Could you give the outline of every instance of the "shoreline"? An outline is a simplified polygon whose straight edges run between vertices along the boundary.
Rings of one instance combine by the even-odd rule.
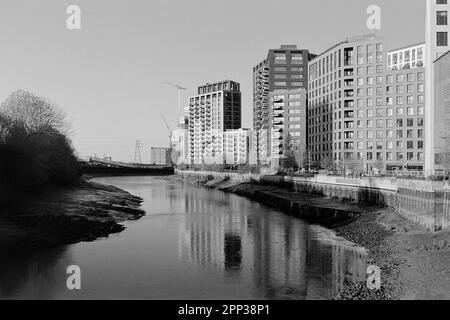
[[[74,186],[66,188],[47,187],[34,194],[22,194],[8,206],[2,205],[0,209],[0,262],[10,258],[23,256],[33,251],[45,249],[82,242],[90,242],[113,234],[122,232],[125,228],[121,223],[127,221],[140,219],[146,213],[140,209],[142,199],[116,187],[97,183],[86,180],[82,180]]]
[[[234,182],[230,180],[219,180],[203,181],[183,179],[188,182],[207,188],[236,194],[274,208],[280,209],[287,214],[297,216],[291,213],[297,211],[297,206],[292,211],[292,201],[307,201],[309,208],[330,208],[357,213],[353,218],[344,219],[339,223],[322,223],[305,215],[298,217],[310,222],[319,223],[335,231],[337,235],[358,245],[368,250],[368,265],[378,266],[381,270],[381,290],[368,291],[366,283],[348,283],[334,299],[339,300],[411,300],[450,299],[450,230],[433,233],[428,231],[423,227],[403,218],[392,209],[366,205],[360,205],[308,194],[294,193],[285,188],[251,183]]]

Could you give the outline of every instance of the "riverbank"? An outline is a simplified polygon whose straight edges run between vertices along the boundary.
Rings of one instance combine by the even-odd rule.
[[[67,188],[58,188],[48,187],[31,194],[24,193],[11,195],[9,200],[0,206],[0,260],[37,250],[99,239],[124,230],[126,228],[120,223],[129,220],[136,220],[142,217],[145,213],[139,208],[142,200],[118,188],[83,180],[73,187]]]
[[[353,214],[343,219],[336,219],[335,215],[325,214],[325,219],[315,221],[332,229],[340,236],[358,245],[366,248],[369,252],[368,263],[380,267],[382,286],[381,290],[375,291],[369,291],[365,283],[347,284],[345,289],[340,292],[336,299],[342,300],[353,299],[378,300],[404,299],[413,300],[442,299],[450,299],[450,230],[433,233],[401,216],[391,209],[344,202],[322,197],[292,191],[283,187],[256,183],[244,183],[226,179],[218,180],[203,180],[193,179],[192,183],[207,187],[237,194],[251,199],[272,207],[278,208],[289,214],[300,211],[298,206],[291,206],[293,202],[300,202],[308,206],[307,210],[314,212],[314,207],[323,212],[334,212],[338,214],[342,212],[349,212]],[[300,217],[310,221],[313,217],[300,213]]]

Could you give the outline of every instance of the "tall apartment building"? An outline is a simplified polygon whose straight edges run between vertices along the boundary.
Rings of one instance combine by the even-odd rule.
[[[291,90],[282,90],[270,93],[270,113],[269,122],[270,138],[268,146],[270,151],[271,164],[275,168],[283,167],[283,162],[289,161],[290,162],[295,161],[297,165],[302,166],[303,159],[305,159],[307,151],[307,119],[306,115],[307,105],[307,92],[305,88]]]
[[[196,96],[189,98],[189,116],[188,120],[189,132],[189,163],[194,165],[211,164],[224,164],[224,156],[223,133],[228,130],[237,129],[241,128],[241,99],[240,84],[236,82],[227,80],[198,87],[198,91]]]
[[[269,50],[267,57],[253,68],[253,125],[257,139],[257,149],[258,159],[261,163],[265,164],[269,163],[271,151],[269,147],[270,135],[269,121],[271,113],[269,102],[270,99],[269,94],[273,92],[304,88],[307,89],[308,69],[308,62],[313,56],[308,50],[300,49],[294,45],[283,45],[278,49],[273,49]]]
[[[450,10],[450,5],[449,0],[426,0],[426,45],[425,49],[426,61],[425,59],[427,88],[426,97],[426,129],[425,133],[426,137],[426,149],[425,170],[428,175],[433,174],[435,169],[435,137],[434,122],[436,118],[435,87],[435,69],[436,65],[433,62],[445,53],[450,50],[449,40],[450,28],[448,18],[448,14]]]
[[[308,113],[309,147],[313,163],[319,167],[359,170],[369,172],[374,170],[397,169],[423,169],[424,153],[424,121],[425,83],[424,68],[388,70],[386,60],[387,56],[383,38],[372,35],[353,37],[339,43],[309,62],[309,106]]]
[[[253,137],[253,131],[249,129],[240,129],[236,130],[228,130],[223,133],[225,156],[225,163],[228,165],[242,165],[249,164],[249,158],[251,149],[252,151]]]
[[[425,63],[425,44],[421,43],[415,45],[402,48],[395,49],[388,52],[387,60],[387,64],[388,70],[409,69],[419,67],[423,67]]]
[[[434,146],[436,170],[450,170],[450,50],[447,53],[443,55],[434,62],[435,74],[435,107],[434,134],[435,144]]]

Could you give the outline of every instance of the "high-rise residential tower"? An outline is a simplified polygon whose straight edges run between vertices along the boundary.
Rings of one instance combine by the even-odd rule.
[[[270,132],[269,123],[271,115],[269,94],[272,92],[301,89],[307,89],[308,69],[308,62],[313,56],[308,50],[300,49],[295,45],[283,45],[278,49],[273,49],[269,50],[267,57],[253,68],[253,124],[257,140],[257,147],[258,159],[260,163],[267,164],[270,160],[271,153],[270,146]]]
[[[436,118],[435,93],[435,66],[434,62],[445,53],[450,50],[449,40],[450,29],[448,16],[450,9],[450,4],[449,0],[426,0],[426,40],[425,53],[426,81],[427,87],[426,91],[425,144],[426,148],[425,169],[427,175],[433,174],[435,170],[435,136],[434,123]]]
[[[307,154],[307,92],[305,88],[291,90],[282,90],[270,93],[270,112],[269,125],[270,135],[269,144],[271,163],[275,170],[283,166],[290,167],[301,167]]]
[[[240,84],[236,82],[227,80],[198,87],[197,95],[189,98],[189,115],[188,119],[189,143],[189,163],[194,165],[211,164],[224,164],[224,154],[223,133],[228,130],[237,129],[241,129],[241,99]]]

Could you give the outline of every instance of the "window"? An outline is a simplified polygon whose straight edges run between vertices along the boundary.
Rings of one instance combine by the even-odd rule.
[[[424,92],[424,84],[418,84],[418,92]]]
[[[418,75],[418,79],[419,81],[423,81],[424,79],[424,73],[423,72],[419,72]]]
[[[387,108],[386,113],[387,116],[393,116],[393,108]]]
[[[285,64],[286,62],[286,54],[284,53],[275,53],[274,55],[275,59],[275,63],[278,64]]]
[[[407,104],[409,105],[414,103],[414,97],[412,96],[408,96],[407,99]]]
[[[301,94],[290,94],[289,97],[289,99],[300,99],[301,98]]]
[[[437,25],[448,25],[448,12],[446,11],[438,11],[437,14]]]
[[[293,82],[290,84],[294,87],[300,87],[304,86],[304,82]]]
[[[297,101],[298,102],[289,102],[289,107],[299,107],[301,106],[301,102]]]
[[[437,46],[448,46],[448,32],[437,32]]]
[[[423,95],[419,95],[418,98],[418,102],[419,104],[423,104],[424,102],[424,96]]]
[[[381,76],[377,76],[376,81],[378,85],[383,84],[383,77]]]
[[[447,4],[447,0],[437,0],[436,2],[438,5],[443,4]]]
[[[303,62],[303,55],[300,53],[292,53],[291,58],[291,63],[294,64],[302,64]]]

